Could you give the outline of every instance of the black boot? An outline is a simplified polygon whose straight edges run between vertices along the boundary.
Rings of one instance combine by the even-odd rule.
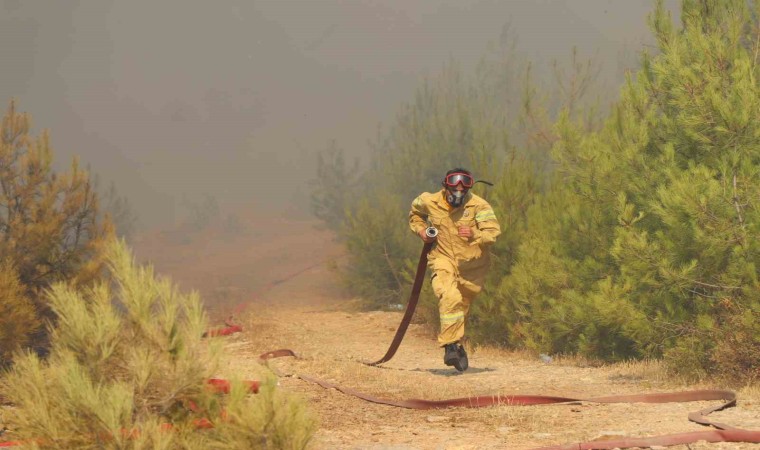
[[[444,354],[444,361],[445,365],[450,366],[455,366],[459,365],[460,354],[459,352],[458,343],[451,343],[444,346],[445,353]]]
[[[468,359],[467,354],[463,346],[459,343],[457,350],[459,356],[458,363],[454,365],[456,369],[460,371],[464,371],[468,369]]]

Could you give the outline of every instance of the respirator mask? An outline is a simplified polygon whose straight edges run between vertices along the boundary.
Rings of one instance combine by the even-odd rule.
[[[470,188],[474,185],[474,181],[471,175],[464,173],[459,172],[448,174],[444,180],[444,185],[446,189],[446,201],[453,207],[458,207],[462,205]],[[459,184],[461,184],[463,188],[461,191],[456,189]]]

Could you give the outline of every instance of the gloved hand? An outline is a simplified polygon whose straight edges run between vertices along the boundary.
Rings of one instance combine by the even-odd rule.
[[[426,229],[422,228],[418,233],[423,242],[428,243],[435,241],[436,237],[429,237],[426,232]]]

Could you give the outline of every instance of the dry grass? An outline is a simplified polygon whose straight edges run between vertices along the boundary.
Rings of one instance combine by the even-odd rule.
[[[657,360],[648,359],[644,360],[634,360],[617,363],[609,365],[605,369],[610,372],[609,379],[625,379],[655,386],[679,386],[687,384],[684,379],[679,378],[669,374],[664,364]]]
[[[756,383],[743,387],[738,391],[738,395],[742,400],[746,401],[750,401],[754,403],[760,403],[760,383]]]
[[[527,350],[512,350],[490,346],[478,345],[471,345],[466,342],[464,344],[467,349],[468,353],[472,355],[473,357],[478,356],[489,359],[514,360],[525,360],[527,361],[536,359],[535,355],[531,352]]]
[[[507,403],[500,406],[472,410],[472,416],[483,424],[497,429],[505,425],[526,432],[534,432],[547,429],[557,420],[558,410],[552,407],[511,405]]]

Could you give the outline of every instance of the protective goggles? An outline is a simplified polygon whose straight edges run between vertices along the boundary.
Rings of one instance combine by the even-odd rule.
[[[463,173],[452,173],[447,175],[444,181],[445,184],[450,187],[454,187],[461,183],[465,188],[472,188],[474,181],[471,175]]]

